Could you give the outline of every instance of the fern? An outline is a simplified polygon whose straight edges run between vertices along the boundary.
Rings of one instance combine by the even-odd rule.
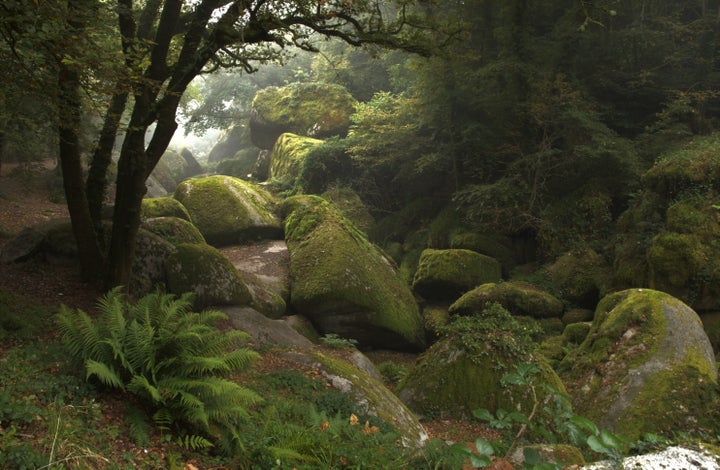
[[[200,450],[209,448],[214,446],[212,442],[202,436],[196,435],[186,435],[183,437],[178,437],[176,441],[178,445],[187,449],[196,450]]]
[[[192,312],[192,294],[185,294],[178,298],[158,291],[142,298],[134,304],[127,302],[119,289],[113,289],[98,301],[100,316],[94,320],[81,310],[73,311],[64,306],[56,316],[64,343],[73,357],[84,363],[86,378],[107,386],[132,393],[148,403],[155,410],[153,421],[163,429],[184,426],[221,441],[237,449],[242,446],[235,427],[247,417],[247,408],[261,401],[261,397],[254,392],[224,378],[227,374],[245,369],[259,356],[256,352],[243,348],[249,337],[245,332],[222,332],[214,325],[227,316],[219,311]],[[202,441],[195,437],[188,437],[188,445],[202,446]],[[195,436],[195,432],[189,432],[187,436]]]

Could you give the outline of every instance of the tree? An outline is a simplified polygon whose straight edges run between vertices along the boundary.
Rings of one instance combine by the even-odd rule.
[[[88,248],[81,252],[83,275],[91,279],[104,278],[105,287],[128,284],[130,275],[142,199],[146,191],[145,182],[167,147],[177,127],[175,116],[182,97],[190,83],[196,76],[223,68],[241,68],[247,72],[255,71],[258,64],[281,59],[291,46],[316,52],[316,41],[321,38],[336,38],[355,46],[370,44],[401,48],[414,52],[426,52],[430,46],[424,38],[425,24],[411,10],[409,2],[401,1],[396,10],[388,10],[379,2],[372,0],[295,0],[121,0],[113,2],[122,54],[112,56],[121,58],[122,73],[118,73],[106,104],[105,119],[84,185],[78,168],[79,150],[77,143],[79,107],[78,86],[85,77],[80,75],[87,58],[80,48],[72,47],[72,39],[87,38],[88,30],[82,16],[108,5],[100,0],[66,0],[65,37],[56,44],[63,97],[60,133],[66,193],[76,240]],[[118,161],[114,213],[109,245],[105,250],[100,211],[107,186],[107,170],[111,162],[112,143],[123,126],[124,135]],[[121,116],[129,111],[128,121],[121,126]]]

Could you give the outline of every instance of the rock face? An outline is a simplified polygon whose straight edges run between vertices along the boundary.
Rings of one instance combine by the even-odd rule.
[[[402,282],[391,265],[374,245],[329,203],[319,196],[292,197],[284,203],[284,211],[287,215],[285,225],[286,239],[290,254],[291,278],[291,303],[295,310],[309,318],[321,333],[334,333],[344,337],[356,339],[360,345],[396,349],[421,349],[424,345],[424,331],[418,307],[408,286]]]
[[[577,413],[595,420],[600,426],[619,432],[633,440],[648,432],[656,432],[663,429],[698,431],[712,425],[717,411],[717,372],[713,351],[698,315],[684,303],[668,294],[648,289],[630,289],[609,295],[602,299],[597,308],[591,329],[577,353],[562,360],[559,370],[566,382],[574,384],[570,391]]]
[[[225,176],[211,176],[209,177],[187,180],[180,184],[175,192],[175,198],[187,208],[194,223],[210,245],[221,246],[260,238],[273,239],[282,238],[282,228],[280,220],[274,215],[274,201],[271,195],[260,187],[233,177]]]
[[[195,301],[195,308],[199,309],[212,305],[249,305],[252,301],[251,293],[230,261],[226,258],[216,249],[211,246],[202,244],[181,244],[176,247],[176,251],[168,256],[166,262],[167,287],[169,292],[179,295],[185,292],[194,292],[196,296]]]
[[[517,281],[508,281],[508,282],[484,284],[466,293],[450,306],[449,310],[450,314],[471,315],[481,311],[491,303],[498,303],[515,315],[529,316],[535,318],[558,318],[562,316],[564,305],[559,299],[529,283]]]
[[[500,263],[493,258],[466,249],[447,249],[443,250],[427,249],[422,252],[413,281],[413,289],[419,294],[427,299],[442,300],[453,300],[463,293],[484,283],[500,281],[501,275]]]
[[[159,286],[165,285],[167,281],[166,274],[166,261],[169,256],[176,251],[175,247],[172,243],[160,236],[147,230],[139,229],[136,241],[135,254],[132,266],[132,276],[129,288],[132,293],[140,296],[151,293]]]
[[[355,111],[355,100],[341,85],[310,83],[296,83],[283,87],[268,87],[258,92],[253,100],[250,123],[251,139],[256,146],[262,149],[271,149],[280,135],[286,132],[312,137],[323,138],[346,135],[350,124],[350,115]]]

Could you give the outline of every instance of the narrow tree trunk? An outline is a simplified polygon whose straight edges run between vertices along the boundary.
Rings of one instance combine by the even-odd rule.
[[[73,65],[59,63],[58,83],[60,94],[59,154],[66,200],[71,219],[73,232],[78,248],[78,253],[82,278],[88,281],[100,279],[103,271],[103,259],[93,227],[85,193],[79,139],[81,102],[80,97],[80,80],[79,73]]]
[[[135,249],[135,243],[141,220],[140,215],[142,200],[146,192],[146,158],[144,148],[144,127],[133,127],[131,122],[130,129],[125,136],[118,165],[117,183],[111,240],[109,249],[108,266],[105,282],[105,287],[128,286],[130,282]]]

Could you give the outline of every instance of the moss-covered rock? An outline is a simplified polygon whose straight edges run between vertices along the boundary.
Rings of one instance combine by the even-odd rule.
[[[564,386],[558,377],[544,361],[532,355],[532,341],[520,322],[496,304],[477,317],[458,317],[442,330],[444,336],[421,355],[415,365],[398,385],[397,394],[409,408],[423,416],[469,416],[474,409],[484,408],[494,413],[500,408],[528,413],[534,407],[529,387],[514,387],[502,381],[503,376],[520,364],[535,364],[539,369],[537,391],[545,390],[543,385],[548,385],[557,390],[564,391]],[[546,392],[541,392],[541,401]]]
[[[187,180],[181,183],[173,196],[187,208],[195,225],[210,245],[220,246],[249,241],[261,238],[274,239],[282,238],[282,222],[274,215],[275,201],[269,193],[256,185],[228,176],[212,176]]]
[[[503,270],[509,271],[515,264],[511,241],[503,237],[497,235],[473,232],[461,232],[452,235],[450,238],[450,248],[459,249],[468,249],[496,259],[501,263]]]
[[[156,217],[145,220],[142,224],[143,228],[163,238],[172,244],[189,243],[206,243],[205,239],[196,227],[191,223],[184,219],[176,217]]]
[[[166,271],[166,266],[167,260],[172,254],[176,252],[175,246],[170,242],[162,237],[144,229],[140,229],[137,233],[134,257],[132,263],[132,275],[129,286],[130,292],[135,295],[140,296],[154,292],[157,288],[165,286],[167,282]]]
[[[567,343],[577,344],[581,344],[587,336],[591,328],[592,324],[591,322],[582,322],[580,323],[572,323],[565,326],[562,336]]]
[[[526,461],[524,454],[526,449],[531,449],[538,453],[542,462],[561,465],[564,468],[574,468],[583,467],[586,463],[581,451],[575,446],[564,444],[536,444],[534,445],[527,445],[516,448],[514,452],[510,455],[509,460],[520,468],[524,468],[523,465]]]
[[[168,256],[166,263],[167,286],[169,292],[179,295],[185,292],[195,292],[195,308],[202,308],[213,305],[249,305],[253,300],[250,292],[232,263],[216,249],[209,245],[203,244],[180,244],[176,246],[176,251]]]
[[[609,267],[601,255],[590,248],[569,251],[558,258],[546,268],[547,278],[557,289],[560,296],[571,304],[584,308],[594,309],[601,297],[607,293],[611,275]]]
[[[591,322],[594,317],[594,310],[586,309],[571,308],[571,309],[566,310],[562,317],[563,324],[567,325],[572,323],[587,322]]]
[[[305,367],[312,367],[317,375],[324,377],[333,388],[352,396],[357,407],[356,415],[375,416],[381,420],[397,432],[403,445],[407,447],[421,447],[429,437],[417,417],[388,389],[376,375],[366,370],[360,362],[367,362],[367,358],[363,356],[358,357],[358,351],[351,355],[345,354],[334,354],[330,351],[307,350],[305,351],[292,351],[284,355],[285,359]]]
[[[527,316],[535,318],[558,318],[562,316],[564,305],[559,299],[529,283],[518,281],[509,281],[498,283],[486,283],[466,293],[451,305],[449,310],[452,315],[473,315],[482,310],[492,303],[498,303],[515,315]]]
[[[679,297],[688,298],[688,290],[691,281],[698,273],[701,268],[706,262],[707,253],[699,238],[693,235],[668,232],[660,234],[654,237],[647,251],[648,273],[648,284],[651,288],[664,291]]]
[[[178,200],[170,196],[164,196],[166,197],[150,198],[143,199],[141,207],[141,219],[145,220],[147,219],[161,217],[175,217],[192,222],[189,212]]]
[[[392,265],[374,245],[332,205],[320,197],[312,196],[293,197],[283,203],[283,212],[288,213],[285,223],[286,239],[290,254],[291,274],[291,303],[295,310],[308,316],[322,334],[333,333],[358,340],[361,345],[391,348],[422,348],[424,344],[424,332],[418,307],[407,285],[401,281]]]
[[[423,310],[424,326],[430,337],[434,339],[440,336],[440,332],[443,327],[447,325],[450,320],[450,316],[446,306],[432,305],[428,305]]]
[[[268,87],[259,91],[253,99],[250,124],[251,138],[255,145],[263,149],[271,149],[280,134],[289,132],[301,135],[322,138],[347,135],[350,124],[350,115],[354,113],[356,101],[341,85],[317,83],[295,83],[282,87]]]
[[[294,185],[301,171],[304,159],[306,159],[311,149],[322,144],[324,141],[291,133],[285,133],[279,136],[273,148],[270,158],[270,170],[269,177],[280,181],[289,186]]]
[[[591,329],[577,352],[563,359],[559,368],[567,383],[572,385],[570,392],[577,413],[595,421],[601,426],[621,433],[631,439],[636,439],[648,432],[656,433],[671,429],[675,432],[701,432],[717,433],[718,404],[716,363],[711,346],[698,315],[683,302],[665,293],[648,289],[630,289],[606,296],[598,305]]]
[[[427,299],[444,300],[453,300],[463,293],[484,283],[500,281],[501,275],[500,265],[497,260],[470,250],[456,249],[437,250],[433,249],[426,249],[421,254],[417,270],[413,280],[413,289],[419,294]]]

